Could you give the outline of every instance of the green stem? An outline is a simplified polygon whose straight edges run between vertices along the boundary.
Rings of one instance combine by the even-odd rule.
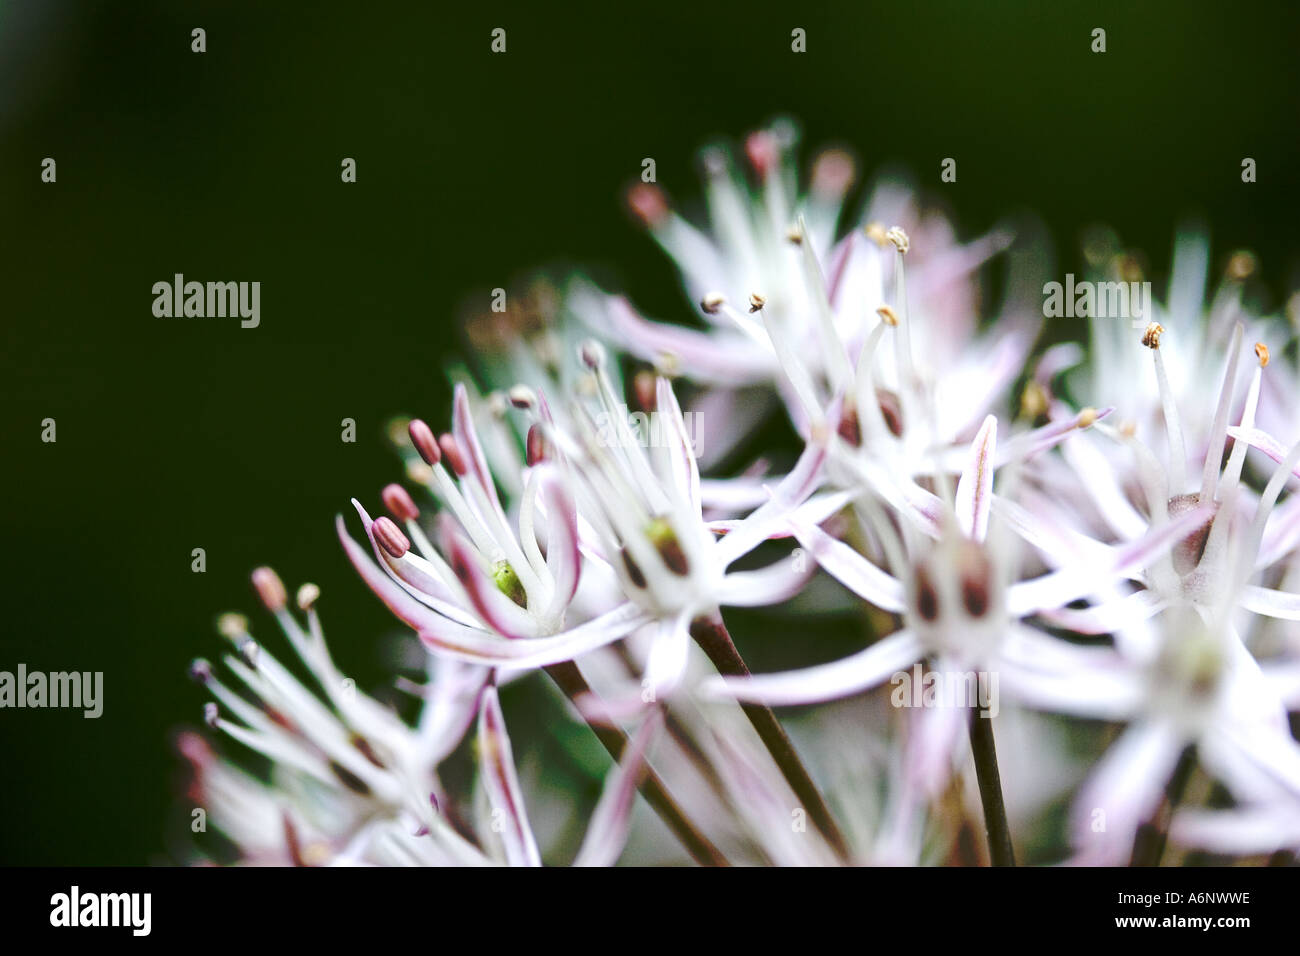
[[[969,733],[984,817],[991,863],[995,866],[1016,866],[1002,789],[991,717],[982,716],[978,705],[971,710]],[[980,699],[985,699],[981,689]]]

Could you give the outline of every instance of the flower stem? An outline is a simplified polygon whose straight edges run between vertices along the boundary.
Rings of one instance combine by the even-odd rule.
[[[1002,789],[991,717],[982,717],[977,706],[971,709],[969,733],[984,817],[991,863],[995,866],[1016,866]],[[981,692],[980,699],[985,699]]]
[[[1160,866],[1166,849],[1168,825],[1174,811],[1182,800],[1197,763],[1196,747],[1189,744],[1182,752],[1166,787],[1165,798],[1152,819],[1139,826],[1130,860],[1130,867],[1151,867]]]
[[[838,855],[847,861],[850,857],[846,842],[823,798],[772,710],[764,704],[742,703],[742,708],[797,798],[807,810],[814,823]],[[691,635],[705,652],[719,672],[725,676],[749,676],[750,672],[738,651],[719,613],[698,617],[691,625]]]
[[[729,866],[727,859],[690,821],[654,771],[647,767],[639,788],[640,792],[697,863],[710,866]],[[547,674],[572,703],[577,698],[592,691],[577,666],[570,660],[545,667]],[[619,763],[629,742],[622,730],[588,721],[588,725],[614,761]]]

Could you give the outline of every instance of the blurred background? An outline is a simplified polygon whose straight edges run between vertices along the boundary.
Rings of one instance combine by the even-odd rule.
[[[215,615],[242,608],[267,632],[246,579],[254,565],[272,563],[290,584],[318,582],[327,633],[340,664],[366,688],[390,678],[392,620],[346,568],[330,520],[353,495],[370,499],[401,470],[384,437],[384,422],[398,412],[445,419],[444,366],[461,347],[461,311],[548,262],[589,265],[659,318],[688,316],[671,267],[624,211],[620,194],[653,156],[660,182],[677,200],[698,200],[697,148],[717,136],[737,138],[778,114],[799,120],[808,150],[835,143],[853,150],[869,175],[886,164],[904,169],[952,213],[967,238],[1022,210],[1035,210],[1049,228],[1060,274],[1083,271],[1079,240],[1090,223],[1106,223],[1144,257],[1160,296],[1176,225],[1191,215],[1211,225],[1215,269],[1235,248],[1257,252],[1265,306],[1300,284],[1296,46],[1300,8],[1288,2],[1003,3],[681,4],[443,4],[0,0],[0,382],[2,619],[0,669],[104,671],[104,716],[86,721],[78,711],[0,710],[0,864],[148,863],[175,859],[185,850],[173,732],[199,723],[204,695],[185,678],[192,657],[220,655]],[[155,319],[151,286],[180,272],[195,279],[261,281],[261,327],[242,331],[237,320]],[[958,183],[940,184],[940,161],[958,159]],[[492,28],[507,29],[507,54],[489,54]],[[357,184],[340,183],[341,158],[357,159]],[[1107,53],[1090,53],[1092,28],[1107,29]],[[1258,183],[1241,183],[1240,161],[1257,159]],[[57,444],[40,442],[42,419],[57,419]],[[57,160],[57,184],[39,181],[44,157]],[[790,52],[792,28],[807,30],[807,53]],[[206,29],[207,53],[190,52],[192,28]],[[357,421],[357,442],[339,441],[342,418]],[[207,572],[191,572],[191,549],[206,549]],[[1082,331],[1062,319],[1057,336]]]

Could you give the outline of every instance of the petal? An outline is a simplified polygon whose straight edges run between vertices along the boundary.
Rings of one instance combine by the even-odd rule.
[[[484,787],[490,802],[494,826],[499,822],[504,823],[500,831],[508,862],[513,866],[541,866],[540,855],[528,821],[509,740],[495,687],[490,686],[484,689],[479,714],[478,737],[480,763]]]
[[[451,567],[463,587],[476,612],[487,625],[499,633],[512,638],[528,638],[537,636],[538,628],[536,620],[497,587],[482,569],[477,553],[463,537],[449,517],[444,516],[440,523],[442,547],[448,556]]]
[[[717,677],[705,683],[703,690],[707,695],[760,702],[773,706],[817,703],[842,698],[877,686],[902,669],[911,665],[923,656],[924,651],[920,641],[910,631],[901,630],[884,638],[862,651],[840,660],[799,670],[742,677]]]
[[[584,841],[573,863],[574,867],[605,867],[614,865],[626,844],[638,788],[647,768],[646,758],[649,747],[664,725],[662,712],[656,708],[650,712],[625,749],[621,761],[608,775],[600,798],[594,808]]]
[[[460,632],[430,631],[420,630],[419,637],[431,651],[463,661],[512,669],[534,668],[569,660],[619,639],[647,622],[647,616],[638,607],[628,602],[589,622],[554,636],[515,640],[496,636],[487,632],[464,630]]]
[[[993,459],[997,446],[997,421],[995,416],[987,415],[971,446],[967,463],[958,481],[955,498],[955,511],[959,527],[969,539],[982,543],[986,537],[991,503],[994,468]]]
[[[792,520],[790,525],[798,541],[809,551],[820,566],[864,600],[886,611],[899,612],[905,608],[905,596],[902,584],[846,544],[832,537],[816,526]]]
[[[410,627],[420,632],[423,639],[426,634],[453,641],[472,641],[488,635],[486,631],[465,625],[433,612],[414,599],[375,564],[348,534],[341,515],[336,517],[336,529],[347,556],[364,581],[388,608],[393,613]]]
[[[807,445],[792,470],[773,488],[770,499],[747,518],[737,523],[717,545],[718,560],[724,568],[756,547],[770,535],[783,526],[789,514],[806,501],[820,483],[822,467],[827,453],[825,442],[815,441]]]
[[[1163,798],[1166,784],[1178,760],[1185,742],[1169,723],[1145,721],[1131,725],[1109,749],[1081,789],[1072,812],[1073,841],[1081,856],[1081,861],[1091,865],[1122,865],[1128,862],[1139,825],[1152,817]]]
[[[724,577],[718,593],[718,602],[725,606],[753,607],[774,605],[790,599],[800,593],[817,566],[802,556],[792,556],[758,570],[727,573]]]
[[[493,479],[488,468],[487,461],[474,424],[466,387],[463,383],[457,383],[454,389],[453,406],[453,435],[457,443],[465,453],[466,464],[470,475],[482,489],[504,524],[505,518]]]
[[[1252,585],[1247,585],[1242,591],[1240,598],[1241,606],[1255,613],[1278,619],[1300,621],[1300,595]]]
[[[1200,507],[1191,510],[1150,531],[1142,538],[1110,549],[1110,559],[1103,563],[1089,559],[1036,578],[1013,585],[1008,589],[1008,610],[1013,616],[1022,617],[1045,609],[1060,608],[1080,597],[1094,592],[1105,580],[1127,575],[1168,551],[1171,546],[1213,517],[1214,511],[1208,507]]]
[[[1227,429],[1228,434],[1235,440],[1243,441],[1262,452],[1275,462],[1281,464],[1287,459],[1289,450],[1270,434],[1258,428],[1243,428],[1234,426]],[[1296,466],[1291,473],[1300,478],[1300,466]]]
[[[547,612],[548,617],[557,617],[572,600],[580,583],[581,557],[579,546],[578,521],[574,503],[567,487],[556,470],[548,466],[537,469],[540,499],[545,510],[547,523],[546,560],[554,582],[555,592]]]
[[[1300,846],[1300,816],[1292,805],[1279,803],[1271,805],[1247,807],[1224,810],[1182,809],[1174,815],[1169,828],[1170,838],[1182,845],[1231,856],[1259,855]]]

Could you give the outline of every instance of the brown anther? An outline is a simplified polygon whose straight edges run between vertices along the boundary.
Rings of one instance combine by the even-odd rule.
[[[914,594],[916,605],[916,612],[922,620],[928,623],[933,623],[939,617],[939,600],[937,591],[927,567],[923,564],[918,564],[915,570],[915,589]]]
[[[1144,346],[1154,350],[1159,348],[1159,343],[1160,337],[1165,330],[1163,326],[1156,322],[1152,322],[1146,327],[1141,341]]]
[[[787,241],[795,245],[801,245],[804,237],[801,229],[796,225],[792,225],[787,229],[786,236]]]
[[[409,539],[391,519],[385,516],[381,516],[373,522],[372,531],[376,541],[393,559],[400,559],[408,553],[411,547]]]
[[[859,419],[856,407],[850,405],[845,408],[837,427],[837,434],[848,444],[854,447],[860,447],[862,437]]]
[[[706,294],[701,300],[700,305],[702,310],[707,314],[713,315],[718,313],[727,300],[722,293],[714,291]]]
[[[896,437],[902,437],[904,426],[900,399],[898,395],[892,391],[881,388],[876,388],[876,398],[880,408],[887,427],[891,434]]]
[[[644,588],[647,584],[644,574],[628,552],[626,548],[621,551],[624,566],[634,586],[640,589]]]
[[[441,456],[437,440],[432,430],[423,420],[414,419],[409,423],[408,432],[412,444],[420,456],[428,465],[433,466],[439,463]]]
[[[987,555],[983,548],[972,542],[964,545],[961,555],[959,577],[961,598],[963,606],[969,616],[975,618],[983,617],[988,611],[990,604],[992,569]]]
[[[1256,343],[1254,348],[1261,368],[1267,367],[1270,360],[1270,355],[1268,347],[1263,343]]]
[[[546,459],[548,455],[548,448],[539,423],[534,423],[529,429],[526,438],[526,462],[531,467]]]
[[[405,522],[415,520],[419,515],[419,511],[411,496],[402,486],[392,482],[381,491],[381,499],[387,509],[397,521]]]
[[[749,297],[750,309],[750,314],[762,310],[766,303],[766,299],[763,295],[756,293],[752,293]]]
[[[1081,429],[1085,429],[1090,427],[1098,420],[1098,413],[1096,409],[1092,407],[1086,407],[1078,413],[1076,421],[1076,426]]]
[[[1031,422],[1035,422],[1048,413],[1050,405],[1048,394],[1041,384],[1031,378],[1026,384],[1021,396],[1020,407],[1021,417]]]
[[[533,389],[523,384],[518,384],[508,389],[507,398],[510,404],[517,409],[524,410],[531,410],[537,403],[537,396]]]
[[[894,309],[889,304],[883,304],[875,310],[885,324],[892,327],[897,327],[899,323],[899,319]]]
[[[643,369],[637,372],[633,379],[633,389],[639,408],[648,413],[655,410],[657,395],[657,378],[655,374],[647,370]]]

